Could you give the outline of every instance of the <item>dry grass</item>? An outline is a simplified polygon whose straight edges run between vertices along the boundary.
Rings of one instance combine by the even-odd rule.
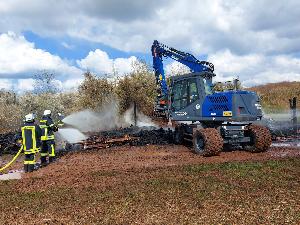
[[[255,87],[248,89],[257,92],[261,97],[264,110],[265,111],[269,113],[275,113],[284,111],[289,109],[289,99],[294,98],[292,97],[297,97],[298,101],[298,105],[299,105],[300,97],[300,82],[283,82],[279,83],[272,83]]]
[[[136,169],[125,171],[95,172],[87,174],[80,179],[90,181],[85,185],[77,185],[80,180],[72,185],[47,188],[36,188],[26,192],[19,189],[17,181],[0,182],[0,201],[4,203],[0,205],[1,214],[0,219],[2,224],[14,223],[21,224],[27,222],[34,224],[133,224],[264,224],[299,224],[300,220],[300,158],[276,161],[236,163],[206,164],[199,165],[161,168]],[[44,178],[33,177],[28,180],[32,185]],[[44,182],[56,182],[49,177],[49,180]],[[95,184],[106,182],[104,186]]]

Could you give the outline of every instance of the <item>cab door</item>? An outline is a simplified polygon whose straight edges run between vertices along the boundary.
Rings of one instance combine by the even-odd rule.
[[[201,106],[199,102],[199,81],[196,76],[191,78],[188,78],[175,81],[173,83],[171,90],[171,116],[172,116],[174,120],[194,120],[195,117],[199,117],[201,114]]]
[[[180,111],[184,109],[188,104],[188,85],[187,80],[181,80],[174,82],[172,89],[171,98],[171,111],[175,112],[176,111]]]
[[[199,95],[198,82],[200,81],[196,79],[198,78],[192,78],[188,80],[188,92],[189,100],[188,98],[189,111],[192,117],[193,116],[200,116],[202,111],[201,110],[201,104],[199,103],[200,93]]]

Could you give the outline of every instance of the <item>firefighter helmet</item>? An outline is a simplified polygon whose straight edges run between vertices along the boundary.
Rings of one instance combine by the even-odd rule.
[[[33,122],[35,118],[35,115],[32,113],[31,113],[25,116],[25,122]]]
[[[51,115],[51,110],[45,110],[43,114],[44,116]]]

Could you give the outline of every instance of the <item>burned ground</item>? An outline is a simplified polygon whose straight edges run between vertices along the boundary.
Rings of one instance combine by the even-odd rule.
[[[0,201],[5,203],[0,206],[1,213],[0,220],[2,224],[21,224],[25,222],[35,224],[130,224],[134,223],[141,224],[229,224],[233,223],[244,224],[285,224],[298,224],[300,220],[300,148],[289,148],[273,147],[266,152],[254,154],[240,151],[222,152],[220,156],[205,158],[192,153],[188,147],[167,144],[161,145],[132,146],[128,145],[102,149],[68,153],[60,158],[57,162],[30,174],[24,175],[23,180],[0,182]]]
[[[154,129],[142,130],[135,127],[131,127],[112,131],[89,133],[89,138],[74,149],[68,152],[61,152],[58,161],[30,174],[25,174],[21,180],[0,181],[0,196],[1,206],[0,224],[133,224],[286,224],[300,224],[300,148],[296,145],[292,147],[271,147],[268,151],[259,153],[252,153],[244,151],[228,151],[214,157],[203,157],[193,153],[190,145],[172,145],[172,136],[169,129]],[[22,167],[22,157],[11,168],[17,169]],[[2,159],[6,161],[12,156],[4,155]]]

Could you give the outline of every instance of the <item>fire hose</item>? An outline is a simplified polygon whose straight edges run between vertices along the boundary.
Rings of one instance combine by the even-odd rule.
[[[1,172],[6,169],[16,160],[23,150],[23,144],[20,148],[20,149],[10,162],[5,165],[4,167],[0,168],[0,172]]]

